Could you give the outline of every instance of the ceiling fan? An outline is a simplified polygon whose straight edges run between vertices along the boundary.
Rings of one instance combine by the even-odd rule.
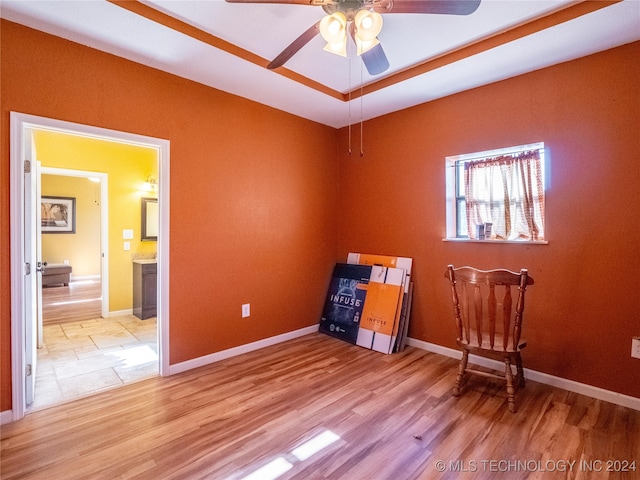
[[[468,15],[477,10],[481,0],[225,0],[230,3],[263,4],[267,3],[319,6],[328,14],[305,31],[268,64],[267,69],[274,69],[283,65],[319,33],[327,42],[325,50],[339,55],[346,56],[347,35],[352,38],[369,74],[376,75],[389,69],[389,62],[377,37],[382,27],[382,14],[397,13]]]

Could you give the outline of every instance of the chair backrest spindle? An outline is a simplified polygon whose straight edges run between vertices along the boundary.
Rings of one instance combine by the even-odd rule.
[[[496,318],[497,302],[495,294],[495,285],[491,284],[489,286],[488,308],[489,322],[489,332],[490,348],[493,349],[495,342],[496,322]]]
[[[483,337],[482,339],[483,325],[483,306],[482,293],[478,284],[474,284],[474,305],[476,324],[476,333],[479,345],[482,345]]]
[[[505,285],[505,291],[503,301],[503,331],[508,333],[511,329],[512,301],[510,285]],[[503,341],[503,347],[506,351],[508,347],[509,336],[504,334]]]

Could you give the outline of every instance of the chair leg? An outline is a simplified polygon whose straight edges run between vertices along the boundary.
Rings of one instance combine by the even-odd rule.
[[[460,394],[463,378],[466,370],[468,359],[469,351],[464,348],[462,357],[460,362],[457,376],[455,385],[452,392],[453,396],[459,396]]]
[[[517,373],[517,381],[518,387],[525,387],[526,381],[526,380],[524,376],[522,360],[520,353],[518,352],[515,357]]]
[[[509,410],[512,412],[516,412],[517,408],[515,402],[515,389],[513,383],[513,374],[511,368],[511,363],[509,357],[505,357],[505,372]]]

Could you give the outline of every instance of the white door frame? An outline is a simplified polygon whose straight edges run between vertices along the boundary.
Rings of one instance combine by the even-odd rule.
[[[26,319],[24,278],[25,273],[24,224],[24,196],[25,190],[23,170],[23,162],[26,154],[25,141],[31,141],[30,133],[32,129],[53,131],[103,140],[153,148],[158,152],[158,196],[159,218],[158,255],[158,303],[157,308],[159,371],[162,376],[169,375],[169,223],[170,187],[169,178],[170,170],[169,166],[170,144],[167,140],[31,115],[11,111],[10,116],[10,214],[11,236],[11,338],[12,360],[12,419],[16,421],[24,417],[26,407],[25,400],[25,381],[26,375],[25,352],[25,323]]]
[[[25,208],[25,225],[23,246],[25,254],[25,259],[28,263],[29,268],[25,268],[23,287],[25,292],[25,320],[24,324],[25,332],[25,363],[29,373],[25,375],[24,381],[25,389],[25,404],[30,405],[34,400],[37,366],[37,351],[39,340],[39,321],[42,315],[42,271],[41,267],[42,259],[40,242],[41,238],[40,186],[40,162],[36,160],[36,150],[32,135],[27,131],[28,137],[24,143],[25,151],[23,158],[29,162],[29,169],[24,161],[23,179],[25,186],[24,202]]]
[[[96,178],[100,179],[100,224],[101,232],[100,241],[101,257],[100,261],[101,269],[101,290],[102,302],[101,313],[103,318],[109,317],[109,271],[108,267],[109,253],[108,233],[109,228],[108,221],[108,173],[51,167],[41,167],[41,175],[50,175],[67,176],[85,178]]]

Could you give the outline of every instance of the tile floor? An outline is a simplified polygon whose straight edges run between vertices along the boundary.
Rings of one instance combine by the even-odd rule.
[[[103,390],[113,388],[154,376],[158,374],[157,337],[156,318],[141,320],[132,315],[117,317],[96,319],[43,326],[43,348],[38,350],[36,378],[35,401],[27,410],[32,411],[79,398]]]

